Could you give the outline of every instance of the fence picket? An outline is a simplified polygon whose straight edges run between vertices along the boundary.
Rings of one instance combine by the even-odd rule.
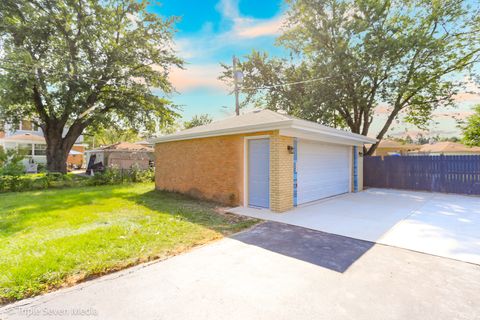
[[[382,157],[376,156],[364,158],[364,186],[369,187],[403,189],[466,194],[480,194],[480,155],[442,156],[392,156]]]

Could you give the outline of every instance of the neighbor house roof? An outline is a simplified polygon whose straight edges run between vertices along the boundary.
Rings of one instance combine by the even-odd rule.
[[[153,148],[138,144],[126,142],[120,142],[113,144],[109,145],[92,150],[86,151],[88,152],[109,151],[134,151],[139,152],[137,151],[153,152]]]
[[[205,125],[196,127],[153,139],[153,143],[159,143],[171,141],[185,140],[217,136],[247,133],[274,130],[280,130],[280,134],[288,136],[294,136],[314,139],[322,136],[324,141],[341,142],[359,144],[376,142],[376,139],[371,138],[358,134],[336,129],[313,122],[300,119],[287,115],[268,110],[258,110],[232,117]]]
[[[382,140],[377,147],[377,149],[380,148],[384,148],[403,149],[418,149],[422,146],[418,145],[412,144],[403,144],[399,142],[392,140]]]
[[[450,142],[436,142],[438,143],[430,144],[424,144],[419,150],[420,153],[424,152],[425,153],[445,153],[468,152],[480,152],[480,147],[469,147],[460,143]]]
[[[46,141],[44,137],[38,135],[28,134],[17,134],[19,135],[6,136],[1,140],[5,141],[9,141],[16,142],[20,141],[27,142],[41,142],[46,143]]]
[[[150,142],[146,140],[143,140],[135,142],[135,144],[144,145],[148,146],[152,145],[152,142]]]

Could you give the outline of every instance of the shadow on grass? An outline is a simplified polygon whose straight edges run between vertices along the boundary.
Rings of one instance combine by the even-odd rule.
[[[354,263],[364,255],[368,250],[374,246],[375,243],[313,230],[301,227],[289,225],[281,223],[269,221],[258,225],[248,231],[232,236],[231,238],[244,243],[255,246],[283,255],[316,265],[336,272],[343,273]]]
[[[247,217],[237,215],[225,212],[220,204],[216,202],[196,199],[190,196],[179,193],[155,190],[153,190],[137,196],[131,196],[128,199],[159,213],[172,215],[178,218],[216,231],[226,236],[250,226],[260,221],[259,220]]]
[[[179,219],[204,226],[226,235],[240,230],[253,224],[256,220],[223,213],[218,203],[194,199],[188,196],[172,192],[158,191],[153,188],[149,191],[132,191],[129,187],[135,188],[135,184],[131,185],[103,186],[41,191],[0,195],[0,200],[7,199],[0,206],[0,235],[7,236],[23,230],[34,224],[37,219],[46,218],[56,221],[62,218],[62,211],[84,206],[87,211],[89,204],[101,204],[102,200],[108,201],[112,198],[129,201],[147,208],[158,214],[166,214],[174,216]]]

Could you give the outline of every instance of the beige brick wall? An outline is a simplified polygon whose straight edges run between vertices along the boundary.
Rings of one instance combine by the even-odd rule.
[[[288,153],[288,145],[293,146],[293,138],[279,135],[279,131],[269,131],[250,134],[224,136],[162,143],[155,146],[156,171],[156,189],[181,192],[200,198],[208,199],[229,205],[244,205],[244,182],[245,136],[270,135],[270,210],[277,212],[282,212],[293,208],[293,154]],[[358,156],[358,183],[359,191],[363,190],[363,156]],[[363,152],[360,146],[357,151]],[[353,190],[353,177],[352,179],[352,192]]]
[[[280,136],[277,130],[271,135],[270,142],[270,209],[275,212],[281,212],[289,210],[293,207],[293,154],[289,153],[288,146],[293,146],[293,138],[291,137]]]
[[[273,132],[258,132],[258,133],[222,136],[161,143],[155,146],[155,160],[156,164],[155,181],[156,189],[185,193],[197,198],[207,199],[233,206],[243,205],[244,193],[244,136],[271,134]]]

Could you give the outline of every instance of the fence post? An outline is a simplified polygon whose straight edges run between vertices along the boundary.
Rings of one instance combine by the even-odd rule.
[[[445,186],[445,171],[446,173],[445,166],[445,157],[442,153],[439,158],[440,162],[440,179],[439,192],[445,192],[446,187]]]

